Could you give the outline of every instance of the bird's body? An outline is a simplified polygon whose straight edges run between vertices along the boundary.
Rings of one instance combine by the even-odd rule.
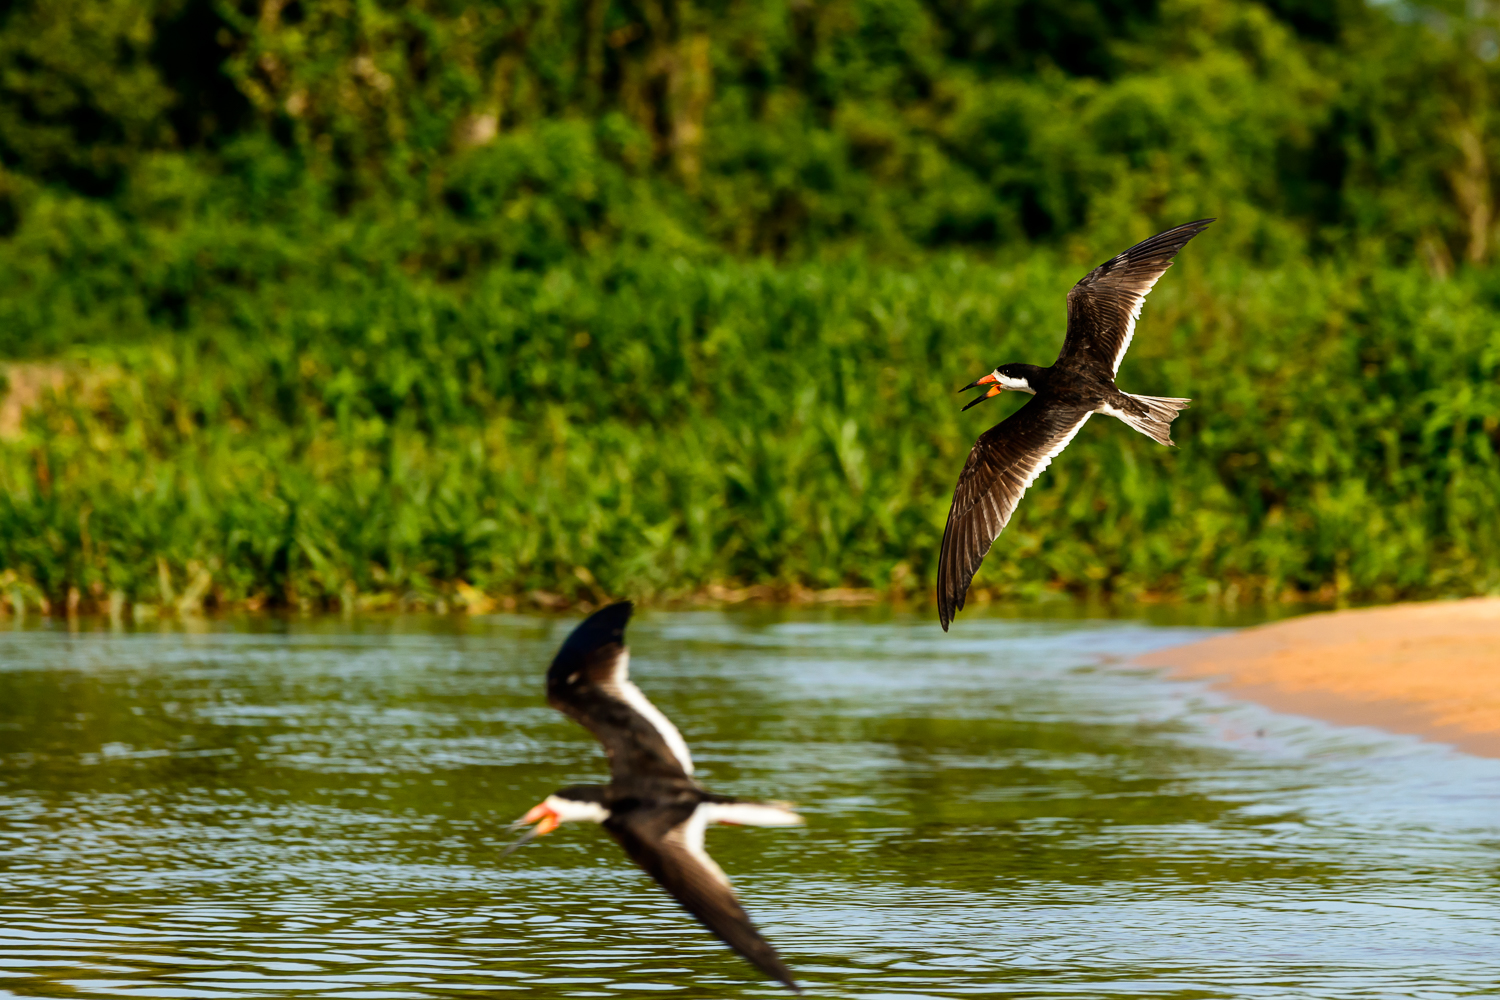
[[[1143,300],[1183,246],[1214,220],[1206,219],[1176,227],[1136,245],[1090,272],[1069,292],[1067,335],[1057,360],[1048,369],[1026,364],[1004,364],[964,388],[989,387],[963,409],[1008,390],[1031,393],[1034,399],[979,437],[971,452],[957,484],[941,546],[937,590],[939,617],[945,631],[964,603],[967,589],[982,560],[1011,517],[1024,492],[1096,412],[1115,417],[1162,444],[1171,446],[1170,425],[1188,399],[1140,396],[1120,391],[1113,380],[1130,344]]]
[[[636,862],[710,930],[764,972],[796,990],[792,975],[744,912],[725,874],[703,849],[704,833],[708,825],[769,826],[799,825],[803,820],[785,804],[746,802],[714,794],[694,780],[691,756],[678,730],[628,678],[629,655],[622,636],[633,607],[627,601],[599,610],[575,629],[554,660],[547,675],[548,703],[588,728],[602,744],[610,761],[612,777],[608,784],[571,786],[553,793],[514,825],[537,824],[515,847],[568,821],[599,822]]]

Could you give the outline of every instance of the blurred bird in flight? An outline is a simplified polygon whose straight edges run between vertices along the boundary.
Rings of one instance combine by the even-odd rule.
[[[694,780],[690,753],[678,730],[627,677],[629,656],[623,633],[634,607],[625,601],[597,611],[578,626],[562,646],[547,672],[547,702],[591,731],[604,747],[612,771],[608,785],[578,785],[555,791],[512,826],[534,825],[506,853],[570,820],[600,823],[636,862],[712,932],[767,975],[800,992],[790,972],[744,911],[726,875],[704,850],[704,832],[709,824],[748,826],[799,826],[803,819],[783,803],[746,802],[711,793]]]

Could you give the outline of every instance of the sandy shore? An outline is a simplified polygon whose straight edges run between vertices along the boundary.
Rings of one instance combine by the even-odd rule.
[[[1324,613],[1288,620],[1149,654],[1138,661],[1144,665],[1170,668],[1178,676],[1216,679],[1219,689],[1288,713],[1311,716],[1342,724],[1368,725],[1448,743],[1472,753],[1500,757],[1500,598],[1479,598]]]

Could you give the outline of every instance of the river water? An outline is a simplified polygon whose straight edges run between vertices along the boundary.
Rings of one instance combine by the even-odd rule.
[[[706,784],[726,794],[794,800],[809,821],[805,829],[716,829],[707,842],[757,921],[815,997],[1282,998],[1453,997],[1500,994],[1500,764],[1418,741],[1277,714],[1125,665],[1130,655],[1208,634],[1204,627],[1139,616],[1101,618],[1066,609],[1002,618],[969,615],[946,636],[930,620],[887,612],[644,613],[631,626],[632,676],[685,733]],[[544,705],[541,676],[572,620],[506,616],[490,618],[216,622],[124,633],[43,625],[0,632],[0,997],[614,997],[668,992],[691,998],[785,996],[685,916],[596,828],[566,827],[500,862],[506,824],[558,786],[604,778],[603,758],[588,734]]]

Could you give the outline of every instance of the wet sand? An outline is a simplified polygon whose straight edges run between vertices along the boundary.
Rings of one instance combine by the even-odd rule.
[[[1373,726],[1451,744],[1471,753],[1500,758],[1500,598],[1478,598],[1314,614],[1151,653],[1137,661],[1143,665],[1170,668],[1176,676],[1214,679],[1219,689],[1282,711],[1344,724]]]

